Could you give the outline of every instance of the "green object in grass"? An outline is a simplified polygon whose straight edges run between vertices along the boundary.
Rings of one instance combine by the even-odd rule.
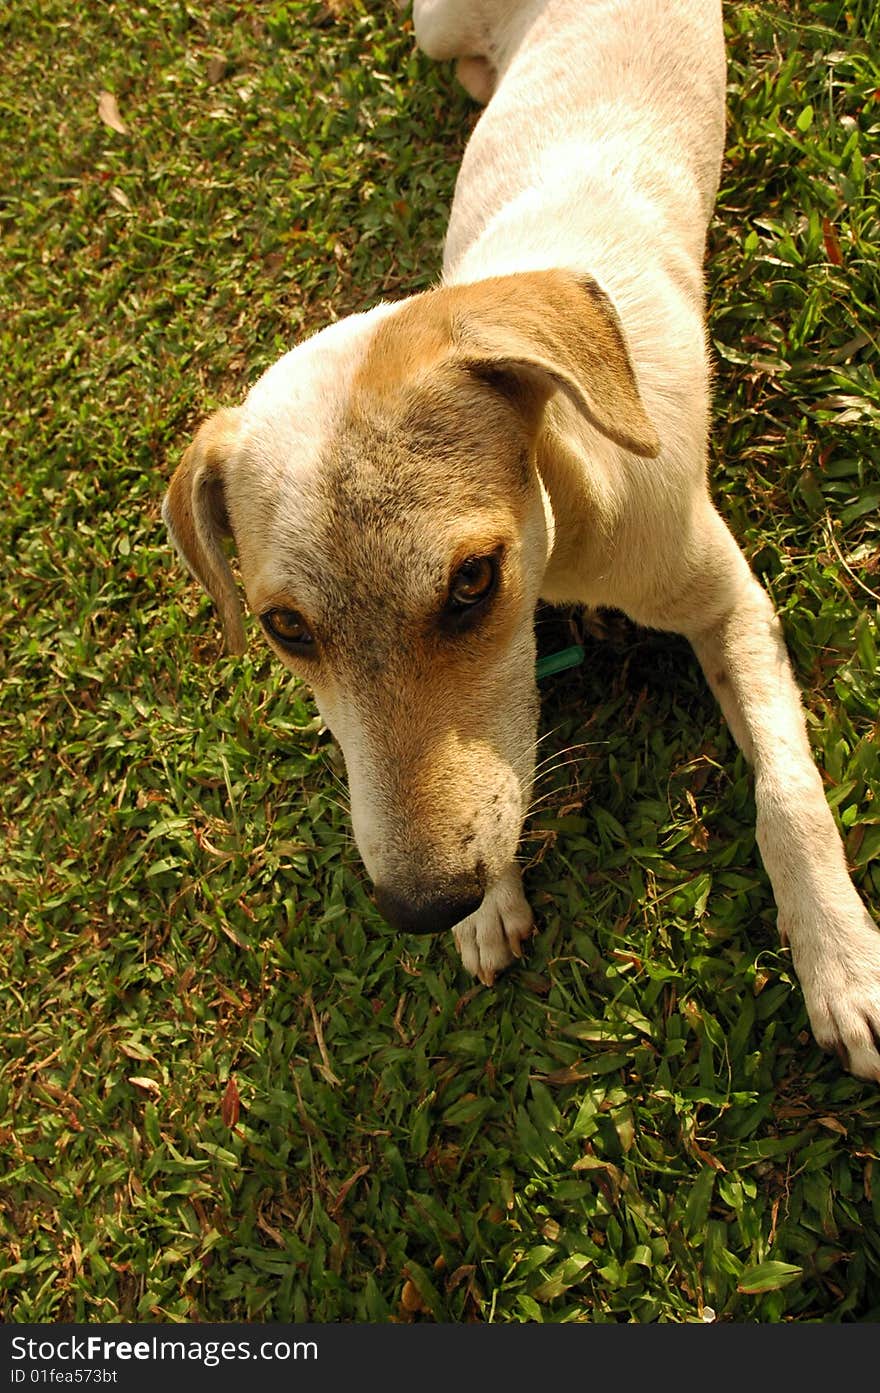
[[[582,662],[585,655],[583,645],[573,645],[538,660],[536,664],[536,676],[538,680],[576,666]]]

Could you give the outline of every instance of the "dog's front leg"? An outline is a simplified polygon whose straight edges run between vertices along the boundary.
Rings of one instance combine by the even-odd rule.
[[[690,601],[669,625],[688,636],[739,744],[754,766],[758,845],[778,903],[780,937],[790,945],[816,1039],[824,1048],[836,1051],[854,1075],[880,1080],[880,935],[849,878],[842,844],[809,745],[799,693],[795,683],[777,616],[724,523],[713,509],[699,537],[706,569],[689,588]]]
[[[457,58],[456,77],[471,97],[483,105],[487,104],[493,94],[496,83],[496,72],[485,52],[489,42],[488,17],[474,0],[415,0],[413,11],[414,30],[418,44],[428,56],[440,60]]]
[[[522,955],[522,945],[533,929],[533,915],[523,892],[519,868],[512,864],[487,891],[478,910],[454,928],[453,933],[464,967],[489,987],[493,986],[496,975]]]

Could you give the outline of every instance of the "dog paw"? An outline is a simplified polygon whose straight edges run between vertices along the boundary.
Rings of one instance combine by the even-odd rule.
[[[488,987],[494,986],[495,976],[522,955],[522,946],[533,930],[533,914],[524,896],[518,869],[510,868],[487,892],[479,909],[452,930],[464,967]]]
[[[814,1036],[822,1048],[838,1054],[845,1068],[859,1078],[880,1082],[880,934],[854,890],[846,905],[822,916],[821,928],[806,926],[802,916],[800,924],[786,935],[791,942],[794,963],[803,991]]]

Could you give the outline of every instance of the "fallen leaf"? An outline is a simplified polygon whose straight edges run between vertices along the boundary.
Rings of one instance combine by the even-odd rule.
[[[721,1161],[709,1152],[702,1148],[695,1140],[691,1139],[687,1148],[704,1163],[713,1169],[718,1171],[725,1172],[726,1168]]]
[[[352,1187],[365,1175],[369,1172],[369,1165],[364,1164],[355,1171],[347,1180],[342,1183],[330,1210],[331,1214],[336,1215],[344,1203],[347,1196]]]
[[[818,1123],[831,1131],[846,1137],[848,1134],[846,1126],[833,1116],[821,1116],[817,1118]]]
[[[446,1289],[450,1292],[454,1291],[463,1280],[471,1278],[475,1271],[475,1264],[464,1264],[455,1269],[455,1270],[446,1281]]]
[[[285,1243],[283,1235],[276,1227],[272,1226],[262,1213],[259,1213],[257,1217],[257,1226],[276,1242],[280,1248],[284,1249]]]
[[[235,1127],[239,1119],[240,1105],[240,1097],[234,1075],[230,1074],[223,1097],[221,1107],[221,1117],[225,1126],[229,1128]]]
[[[822,222],[823,239],[828,260],[835,266],[844,266],[844,260],[838,236],[833,224],[827,217],[823,217]]]
[[[534,1075],[535,1078],[551,1085],[557,1086],[582,1082],[590,1078],[593,1071],[575,1063],[542,1075]]]
[[[98,98],[98,113],[103,122],[118,133],[124,135],[128,133],[128,129],[120,115],[115,95],[108,91],[102,91]]]
[[[227,61],[224,55],[215,55],[209,61],[207,69],[207,78],[209,85],[216,85],[222,80],[226,73],[227,69]]]
[[[413,1282],[408,1279],[404,1282],[401,1297],[401,1305],[406,1312],[412,1313],[427,1312],[428,1308],[426,1307],[418,1290]]]
[[[691,833],[688,839],[691,846],[698,851],[703,852],[707,850],[709,843],[709,833],[705,826],[700,823],[694,829]]]

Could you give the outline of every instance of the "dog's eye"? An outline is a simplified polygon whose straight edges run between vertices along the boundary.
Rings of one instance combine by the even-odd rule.
[[[455,572],[450,586],[448,606],[454,611],[460,611],[474,606],[488,599],[496,587],[498,571],[498,562],[494,555],[469,558]]]
[[[315,641],[307,624],[302,615],[292,609],[274,608],[261,614],[261,621],[268,634],[282,646],[292,652],[308,655],[314,651]]]

